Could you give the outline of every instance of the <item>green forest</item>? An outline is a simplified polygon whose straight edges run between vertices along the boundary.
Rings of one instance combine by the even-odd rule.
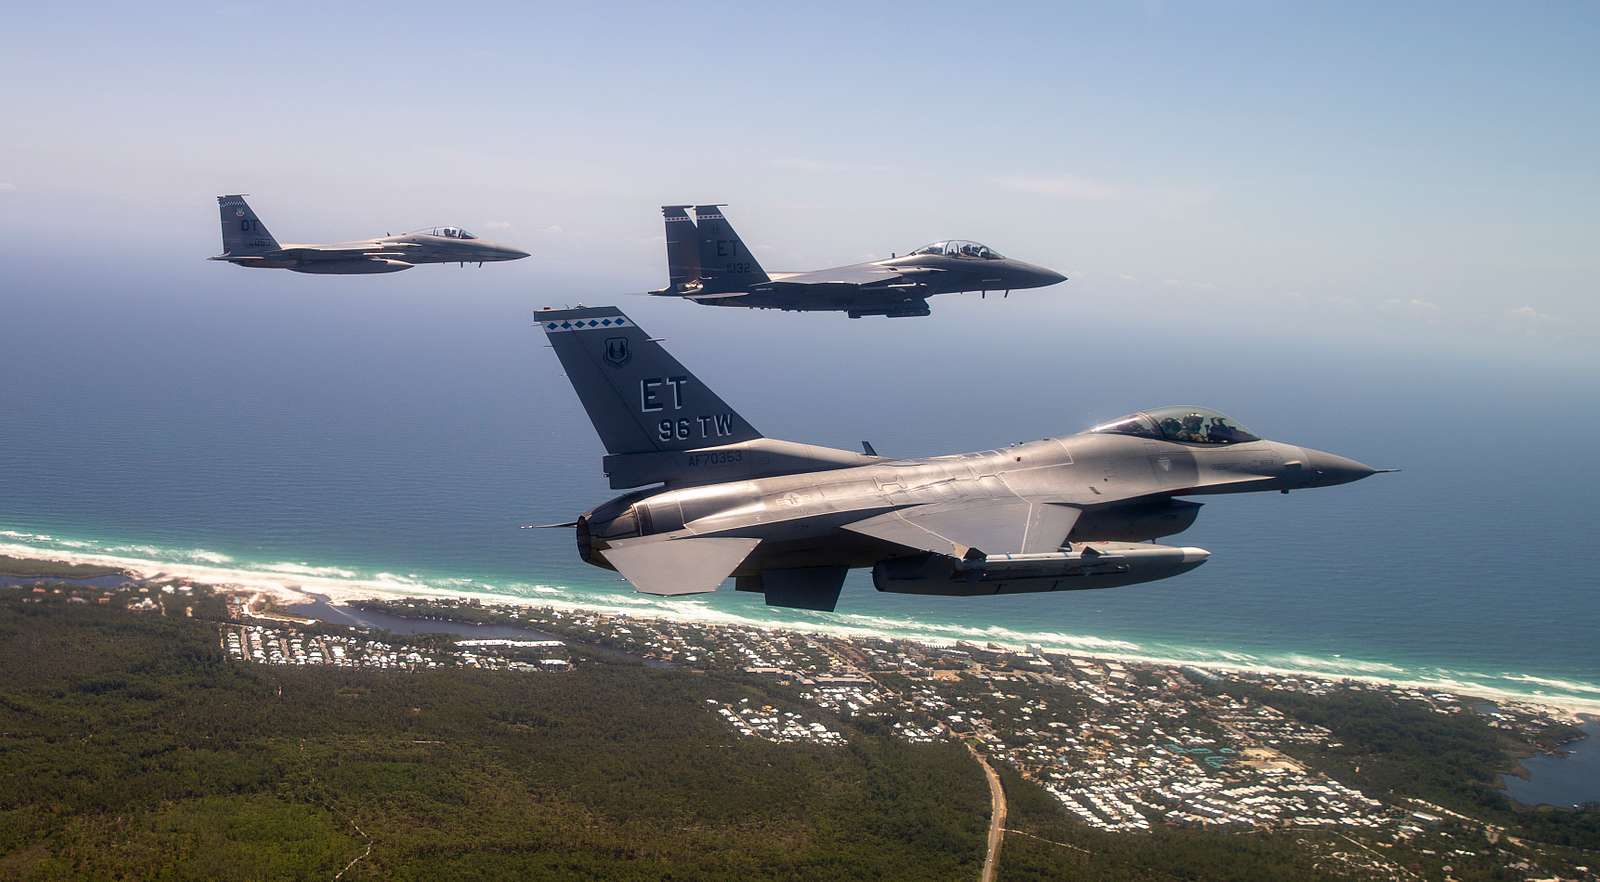
[[[739,735],[709,708],[742,700],[817,715],[791,687],[742,675],[645,665],[618,652],[572,642],[573,671],[518,673],[451,667],[411,672],[239,663],[226,659],[216,623],[228,615],[221,598],[205,590],[164,594],[158,611],[137,613],[125,608],[138,592],[0,591],[0,879],[388,879],[969,880],[979,877],[990,802],[982,772],[960,743],[908,744],[883,719],[826,720],[849,736],[848,745],[778,744]],[[1600,812],[1520,808],[1507,800],[1495,777],[1530,747],[1470,714],[1445,715],[1378,693],[1343,690],[1312,696],[1233,683],[1227,689],[1333,731],[1329,745],[1292,747],[1301,760],[1383,798],[1418,797],[1505,826],[1512,839],[1491,850],[1480,833],[1447,824],[1402,846],[1361,843],[1340,831],[1279,830],[1244,833],[1160,825],[1145,834],[1110,833],[1083,825],[1038,785],[998,763],[1010,810],[998,869],[1000,880],[1274,880],[1360,877],[1364,851],[1425,878],[1511,879],[1506,856],[1542,854],[1560,864],[1590,863],[1600,839]],[[1560,726],[1538,739],[1555,745],[1572,733]]]
[[[0,879],[329,879],[357,858],[343,879],[972,879],[981,865],[989,797],[980,770],[957,744],[913,745],[855,731],[847,748],[774,744],[740,736],[706,708],[706,699],[775,701],[746,683],[581,654],[576,671],[519,675],[458,669],[411,673],[261,666],[226,662],[211,623],[83,604],[16,602],[20,588],[0,593],[0,803]]]

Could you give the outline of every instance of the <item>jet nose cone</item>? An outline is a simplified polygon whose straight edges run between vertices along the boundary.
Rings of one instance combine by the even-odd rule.
[[[504,248],[503,251],[505,260],[518,260],[532,256],[529,252],[513,248]]]
[[[1026,287],[1045,287],[1059,283],[1066,280],[1066,276],[1050,269],[1035,265],[1023,264],[1023,274],[1026,281]],[[1024,287],[1020,285],[1016,287]]]
[[[1330,486],[1348,483],[1362,479],[1378,472],[1378,470],[1349,458],[1321,451],[1307,449],[1308,486]]]

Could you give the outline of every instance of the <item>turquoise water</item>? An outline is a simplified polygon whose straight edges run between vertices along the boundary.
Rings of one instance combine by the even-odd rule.
[[[1112,309],[1090,288],[996,302],[946,297],[927,321],[851,321],[832,316],[749,314],[605,293],[643,285],[540,277],[535,290],[463,271],[422,269],[390,279],[318,279],[214,266],[151,267],[99,278],[30,282],[8,293],[0,390],[0,546],[85,552],[294,578],[307,575],[416,591],[428,586],[656,613],[943,639],[993,640],[1151,657],[1442,683],[1600,704],[1600,599],[1588,552],[1594,520],[1593,440],[1600,426],[1593,372],[1483,353],[1420,350],[1401,341],[1327,341],[1239,336],[1222,320],[1212,327],[1169,327]],[[616,301],[768,435],[850,448],[867,438],[886,454],[919,455],[975,449],[1068,432],[1136,408],[1186,401],[1221,408],[1260,434],[1406,469],[1343,488],[1212,500],[1182,541],[1213,551],[1208,564],[1179,579],[1111,591],[964,600],[882,595],[854,574],[836,614],[767,609],[757,596],[729,591],[679,601],[649,598],[578,560],[568,531],[518,530],[519,523],[564,521],[611,496],[597,468],[601,450],[553,356],[528,321],[532,306]]]

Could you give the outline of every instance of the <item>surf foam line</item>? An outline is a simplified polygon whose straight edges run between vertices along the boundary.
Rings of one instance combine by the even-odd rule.
[[[224,566],[210,561],[234,559],[215,552],[112,543],[87,543],[101,550],[84,550],[85,541],[13,530],[0,530],[0,546],[0,555],[119,568],[144,580],[175,579],[224,589],[254,591],[290,603],[309,602],[319,595],[336,604],[378,599],[465,599],[575,612],[601,613],[629,618],[816,634],[857,639],[901,639],[951,649],[959,643],[993,644],[1016,652],[1035,644],[1046,652],[1113,661],[1196,667],[1204,670],[1349,681],[1541,705],[1570,713],[1600,715],[1600,685],[1507,672],[1495,675],[1433,667],[1412,670],[1399,665],[1348,658],[1326,658],[1297,653],[1255,653],[1060,633],[1019,631],[1001,626],[980,627],[857,614],[795,612],[796,618],[773,618],[713,606],[700,599],[659,600],[599,586],[581,588],[533,583],[504,585],[473,579],[433,579],[412,574],[378,573],[370,577],[344,575],[354,570],[301,563]],[[182,558],[168,561],[126,554],[132,548]]]

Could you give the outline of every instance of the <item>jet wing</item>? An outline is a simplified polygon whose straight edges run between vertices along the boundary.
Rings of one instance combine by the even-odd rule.
[[[740,291],[738,292],[729,292],[685,295],[687,299],[695,301],[706,301],[728,299],[748,296],[746,292]]]
[[[600,553],[641,593],[667,596],[713,592],[743,561],[759,543],[759,539],[730,537],[692,537],[677,539],[646,538],[614,544]]]
[[[1080,509],[1067,505],[1020,498],[966,502],[950,502],[913,506],[845,525],[845,529],[912,549],[959,557],[974,548],[984,554],[1024,554],[1054,552],[1061,546],[1081,513]]]
[[[278,253],[283,256],[305,260],[346,260],[356,258],[403,258],[404,249],[418,247],[413,243],[387,242],[383,243],[355,243],[332,245],[295,245],[282,248]]]
[[[868,263],[789,275],[751,286],[752,290],[765,290],[790,286],[832,286],[870,288],[912,286],[919,284],[914,278],[941,270],[921,267],[888,267]]]

